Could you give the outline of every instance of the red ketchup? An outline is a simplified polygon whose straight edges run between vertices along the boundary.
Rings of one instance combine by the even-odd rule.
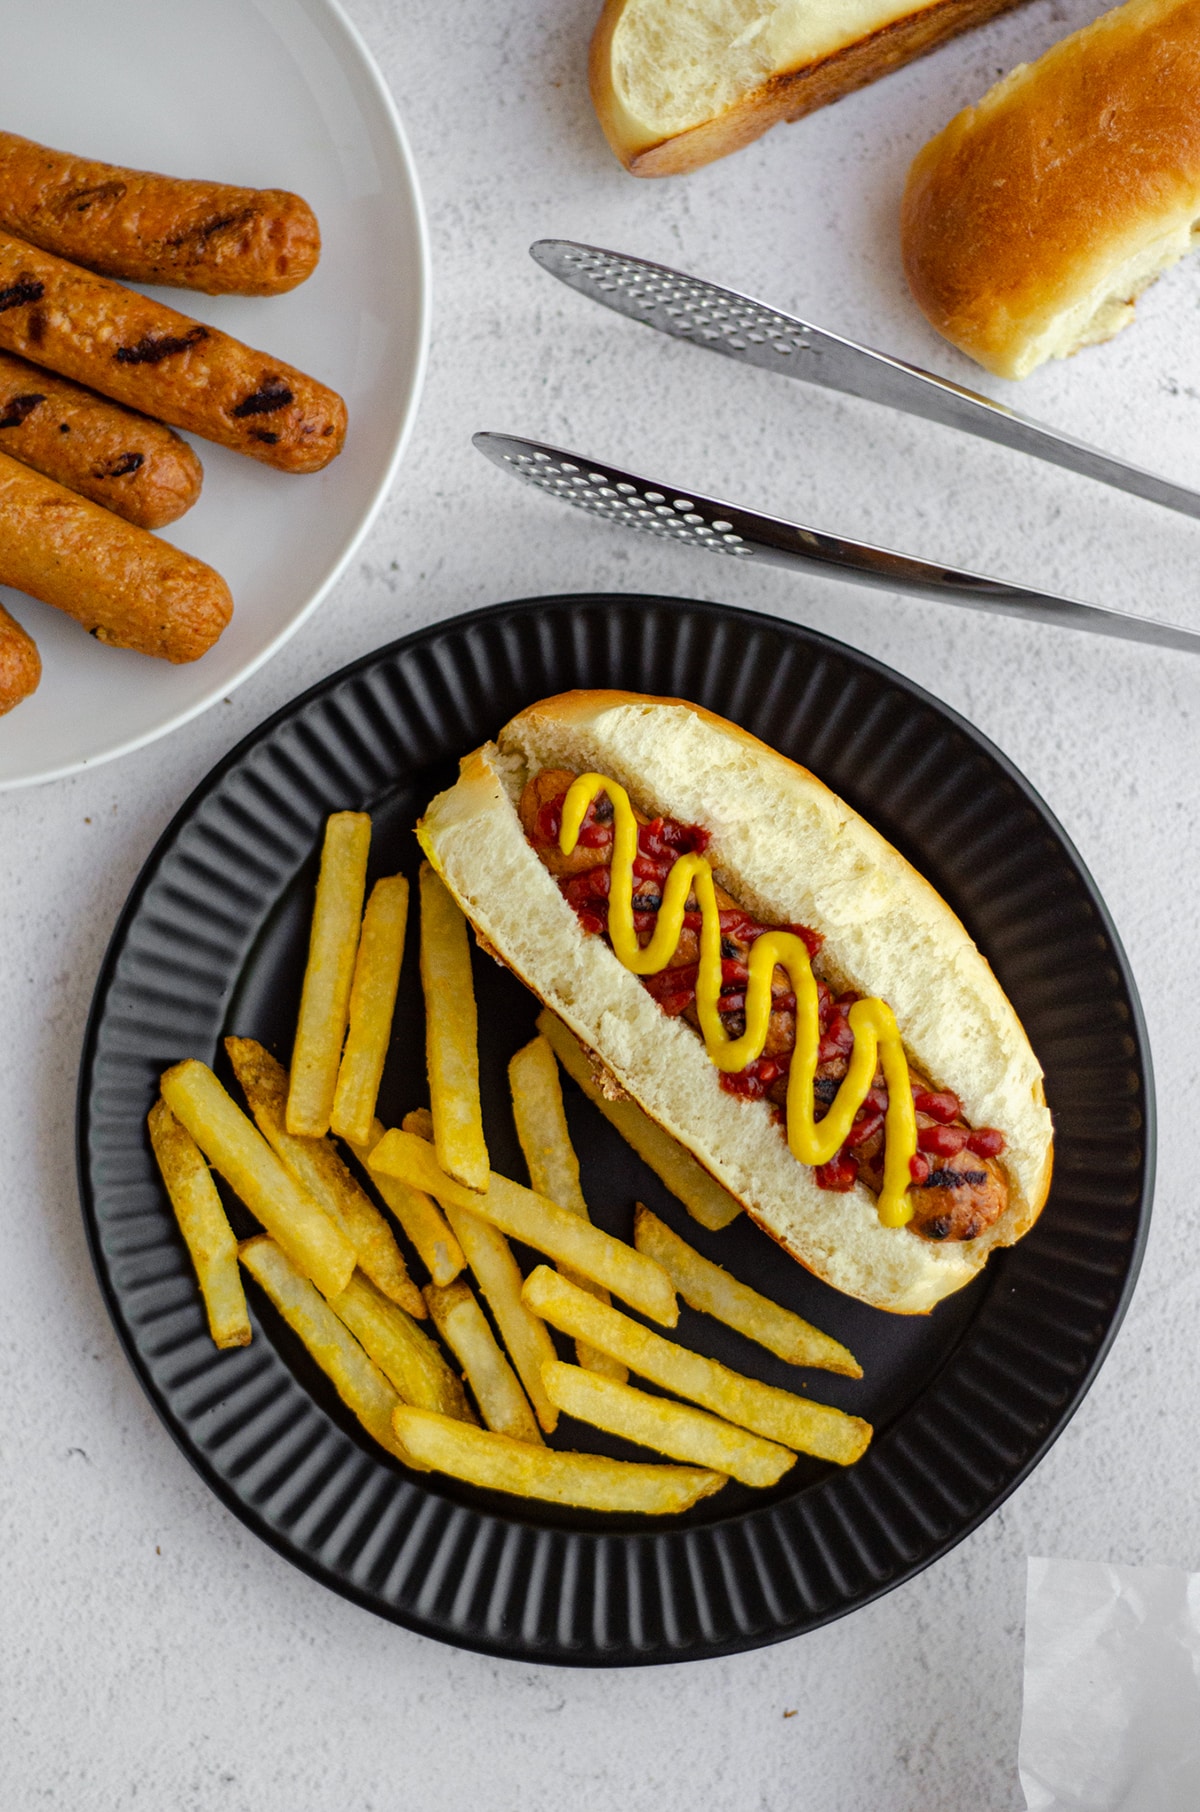
[[[908,1164],[913,1184],[922,1187],[965,1149],[981,1159],[998,1157],[1005,1147],[1004,1135],[991,1127],[972,1130],[961,1123],[962,1105],[952,1090],[920,1090],[913,1096],[916,1113],[933,1124],[920,1126],[917,1151]],[[653,935],[663,890],[676,858],[687,853],[704,853],[712,834],[701,826],[661,816],[638,827],[638,853],[634,862],[634,928],[643,939]],[[874,1087],[866,1095],[840,1152],[813,1172],[819,1188],[846,1193],[857,1181],[861,1163],[854,1154],[885,1131],[887,1089]],[[745,949],[768,929],[739,907],[719,911],[723,948],[721,1014],[738,1014],[744,1010],[748,969]],[[826,983],[818,978],[820,1025],[818,1064],[845,1063],[855,1046],[847,1015],[859,995],[850,991],[834,999]],[[606,936],[610,873],[604,863],[558,883],[587,933]],[[789,1072],[792,1054],[759,1057],[737,1072],[719,1071],[720,1088],[736,1096],[760,1101]],[[639,978],[664,1013],[677,1018],[694,1005],[699,965],[695,961]],[[605,850],[612,843],[612,806],[602,794],[589,805],[577,841],[582,849]],[[536,840],[549,845],[558,843],[566,791],[539,809],[536,822]],[[797,923],[782,928],[802,939],[811,958],[821,950],[822,935]],[[774,985],[771,1006],[774,1012],[795,1012],[795,995],[786,986]],[[703,918],[699,911],[684,912],[684,931],[700,933]]]

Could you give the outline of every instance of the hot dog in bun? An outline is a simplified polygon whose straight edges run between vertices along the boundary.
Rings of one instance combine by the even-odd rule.
[[[433,801],[417,829],[423,848],[487,946],[558,1015],[614,1083],[694,1154],[794,1258],[838,1289],[892,1312],[923,1313],[976,1275],[994,1247],[1013,1243],[1033,1225],[1049,1189],[1053,1137],[1039,1066],[1019,1020],[984,959],[946,903],[877,832],[810,773],[731,724],[687,702],[615,692],[572,692],[532,705],[463,762],[458,783]]]

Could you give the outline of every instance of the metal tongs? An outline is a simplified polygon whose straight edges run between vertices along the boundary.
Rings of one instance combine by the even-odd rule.
[[[744,295],[647,261],[571,242],[544,239],[530,249],[536,261],[571,288],[632,319],[737,360],[872,401],[1012,447],[1193,517],[1200,517],[1200,496],[1059,433],[951,382],[810,325]],[[1044,621],[1145,643],[1200,653],[1200,632],[930,563],[704,497],[690,489],[640,477],[570,452],[512,436],[476,434],[474,444],[503,469],[606,520],[735,557],[808,570],[819,567],[883,589],[925,595],[1005,615]]]

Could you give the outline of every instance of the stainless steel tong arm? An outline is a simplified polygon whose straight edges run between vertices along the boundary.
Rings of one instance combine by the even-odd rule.
[[[1200,632],[1065,598],[924,561],[746,510],[688,489],[641,477],[578,454],[515,436],[484,432],[473,436],[474,446],[504,471],[613,525],[638,529],[672,541],[750,561],[806,571],[818,570],[885,590],[924,596],[1006,616],[1035,620],[1147,644],[1200,653]]]
[[[893,408],[1018,450],[1192,517],[1200,517],[1200,495],[1119,460],[950,381],[819,328],[743,294],[649,261],[570,241],[546,239],[530,247],[533,259],[567,286],[622,315],[735,360]]]

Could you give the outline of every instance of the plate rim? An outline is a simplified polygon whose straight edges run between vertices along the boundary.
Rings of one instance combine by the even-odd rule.
[[[251,1532],[302,1572],[361,1608],[422,1636],[499,1659],[532,1665],[589,1668],[653,1667],[706,1660],[773,1646],[848,1616],[917,1577],[982,1526],[1040,1464],[1083,1404],[1120,1330],[1140,1274],[1152,1216],[1157,1158],[1157,1114],[1151,1049],[1141,999],[1127,954],[1099,888],[1073,842],[1032,783],[990,738],[951,706],[887,663],[804,623],[729,604],[659,593],[603,591],[554,593],[504,600],[425,625],[353,660],[283,704],[237,742],[197,783],[153,843],[118,914],[98,972],[81,1046],[75,1116],[77,1182],[90,1258],[115,1333],[141,1387],[176,1445],[219,1499]],[[176,1422],[131,1337],[102,1253],[87,1151],[89,1104],[99,1027],[129,929],[164,857],[193,815],[241,762],[307,706],[368,670],[446,633],[461,635],[492,619],[556,609],[614,603],[699,611],[785,636],[865,669],[911,696],[989,756],[1059,838],[1105,934],[1130,1006],[1130,1029],[1144,1092],[1142,1182],[1127,1268],[1103,1334],[1065,1407],[1025,1461],[983,1505],[920,1556],[849,1602],[838,1601],[799,1622],[715,1641],[702,1638],[670,1652],[638,1653],[529,1648],[479,1632],[454,1631],[408,1607],[396,1607],[298,1548],[240,1497]],[[656,1530],[571,1531],[584,1543],[654,1540]],[[768,1516],[776,1506],[763,1505],[712,1518],[710,1526],[728,1528]],[[478,1522],[530,1528],[521,1518],[472,1508]]]
[[[399,155],[418,247],[415,289],[416,353],[407,397],[388,458],[358,526],[323,582],[291,620],[233,676],[218,684],[162,722],[102,751],[34,772],[0,778],[0,794],[46,784],[83,772],[89,772],[148,746],[193,721],[260,671],[313,615],[345,573],[375,523],[394,482],[412,437],[426,379],[429,359],[432,304],[431,242],[426,208],[409,139],[395,99],[379,65],[359,28],[344,10],[341,0],[291,0],[297,11],[311,18],[314,11],[323,12],[361,63],[362,72],[375,95]]]

